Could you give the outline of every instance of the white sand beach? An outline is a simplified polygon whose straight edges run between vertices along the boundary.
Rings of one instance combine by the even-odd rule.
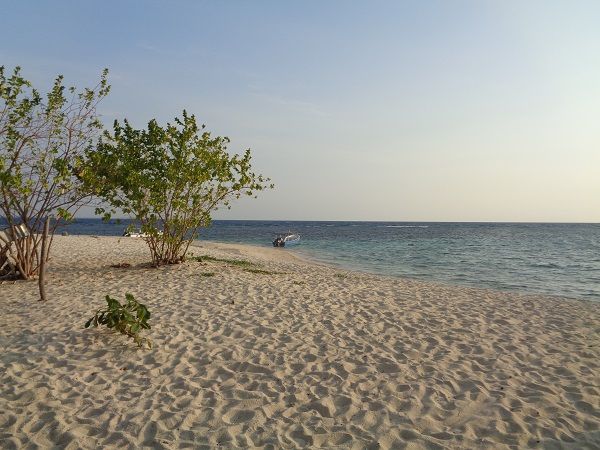
[[[210,243],[192,249],[194,255],[244,259],[257,264],[249,268],[217,261],[190,262],[156,269],[145,266],[150,257],[143,241],[131,238],[57,236],[53,249],[46,303],[39,303],[35,281],[0,284],[0,448],[25,448],[272,448],[433,449],[600,448],[600,307],[598,303],[452,286],[349,272],[304,261],[285,250]],[[154,343],[153,349],[138,349],[130,339],[106,329],[83,329],[84,322],[103,304],[106,293],[121,300],[128,291],[148,306],[152,314],[148,336]],[[115,263],[132,263],[131,268],[110,268]]]

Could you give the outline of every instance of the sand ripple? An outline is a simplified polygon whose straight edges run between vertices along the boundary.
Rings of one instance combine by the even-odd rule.
[[[304,263],[283,251],[238,246],[206,244],[194,253],[251,259],[275,274],[250,273],[239,267],[216,262],[193,262],[153,270],[141,264],[148,259],[143,243],[132,239],[77,237],[57,237],[47,304],[38,304],[35,283],[0,285],[0,443],[2,448],[90,448],[94,447],[151,448],[400,448],[600,448],[600,308],[598,304],[384,278]],[[82,330],[83,322],[102,304],[105,293],[121,296],[130,291],[150,307],[154,350],[139,350],[122,337],[104,330]],[[134,264],[131,269],[113,269],[108,266],[119,261]]]

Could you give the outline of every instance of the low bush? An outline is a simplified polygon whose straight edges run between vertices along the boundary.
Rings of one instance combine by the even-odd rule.
[[[244,271],[257,274],[270,275],[282,274],[282,272],[277,272],[261,269],[259,265],[250,261],[244,260],[234,259],[218,258],[207,255],[201,256],[196,256],[188,258],[188,260],[193,260],[199,262],[212,262],[223,263],[241,268]],[[204,274],[200,274],[204,276]]]
[[[256,267],[256,264],[250,261],[244,260],[232,259],[222,258],[218,258],[207,255],[203,255],[201,256],[195,256],[187,259],[193,260],[199,262],[219,262],[240,267]]]
[[[150,349],[152,346],[151,341],[147,338],[141,337],[139,333],[143,329],[149,329],[152,327],[147,323],[151,315],[146,306],[138,302],[133,295],[129,293],[125,295],[127,302],[123,304],[108,295],[105,298],[107,305],[107,309],[99,309],[85,324],[85,328],[92,326],[105,325],[110,329],[114,329],[134,339],[135,343],[141,348],[145,342]]]
[[[274,275],[283,274],[280,272],[278,272],[261,269],[255,268],[245,268],[244,271],[256,274],[269,275]]]

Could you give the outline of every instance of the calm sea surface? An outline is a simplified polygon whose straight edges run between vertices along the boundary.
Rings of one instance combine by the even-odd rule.
[[[275,234],[290,231],[301,234],[301,244],[280,250],[301,254],[315,260],[345,268],[386,275],[406,277],[464,285],[514,291],[546,294],[600,301],[600,224],[433,223],[378,222],[215,221],[210,228],[203,230],[201,239],[269,246]],[[121,235],[126,225],[113,222],[106,224],[96,219],[80,219],[66,229],[70,234]]]

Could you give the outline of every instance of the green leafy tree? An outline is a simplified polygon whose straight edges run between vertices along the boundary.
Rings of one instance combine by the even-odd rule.
[[[183,116],[162,128],[155,120],[150,121],[146,129],[134,129],[126,119],[123,125],[115,121],[113,134],[105,132],[97,148],[87,152],[87,165],[81,176],[107,206],[98,208],[96,213],[103,214],[106,220],[118,210],[135,218],[141,226],[141,231],[145,234],[154,265],[179,263],[183,260],[192,241],[198,237],[200,228],[209,224],[213,210],[224,206],[229,207],[230,201],[243,195],[254,196],[259,191],[272,186],[269,179],[252,172],[250,149],[242,155],[230,155],[227,151],[228,137],[214,137],[196,122],[195,116],[183,111]]]
[[[70,220],[79,208],[90,201],[91,197],[75,174],[84,153],[96,144],[101,128],[96,109],[98,102],[108,94],[110,87],[107,83],[107,70],[103,70],[99,83],[92,89],[87,88],[78,93],[75,87],[66,88],[63,84],[63,76],[58,76],[49,92],[43,97],[20,73],[20,68],[16,67],[11,75],[6,75],[3,65],[0,69],[0,215],[4,216],[10,227],[24,223],[30,235],[11,246],[11,256],[21,277],[27,280],[37,275],[41,261],[41,229],[47,217],[54,217],[46,247],[49,251],[56,228]],[[51,252],[46,251],[46,260]]]

